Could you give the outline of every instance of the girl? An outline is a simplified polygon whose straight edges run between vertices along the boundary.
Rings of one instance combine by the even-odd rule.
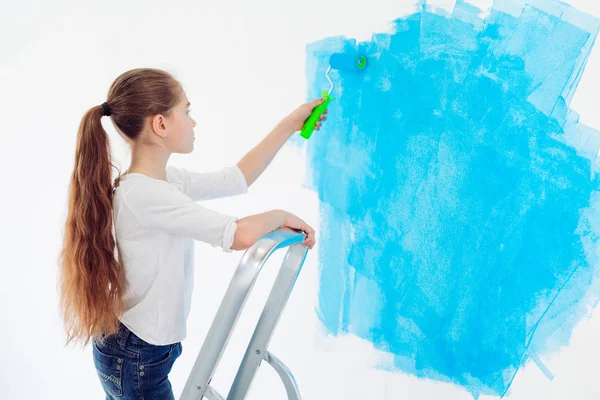
[[[298,217],[282,210],[274,210],[240,219],[204,208],[197,201],[241,194],[259,177],[289,137],[301,128],[313,109],[322,99],[303,104],[285,118],[254,148],[235,165],[215,172],[199,173],[166,165],[172,153],[190,153],[194,147],[194,121],[189,114],[190,103],[180,83],[166,71],[145,68],[126,71],[113,82],[106,102],[89,110],[82,119],[77,138],[74,170],[70,181],[68,211],[60,260],[60,306],[67,334],[67,343],[81,341],[84,346],[92,342],[94,364],[107,399],[174,399],[168,376],[174,362],[182,352],[181,342],[185,337],[193,285],[194,259],[194,239],[228,251],[248,249],[262,236],[279,227],[290,227],[307,233],[303,243],[311,250],[315,243],[314,230]],[[115,127],[132,148],[131,167],[113,182],[109,138],[101,123],[102,116],[110,116]]]

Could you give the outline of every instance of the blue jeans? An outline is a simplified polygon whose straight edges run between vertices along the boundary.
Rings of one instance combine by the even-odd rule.
[[[122,324],[117,333],[93,340],[93,358],[98,377],[106,394],[106,400],[135,400],[171,400],[175,399],[168,376],[175,361],[182,353],[182,346],[180,342],[167,345],[152,345],[142,340]]]

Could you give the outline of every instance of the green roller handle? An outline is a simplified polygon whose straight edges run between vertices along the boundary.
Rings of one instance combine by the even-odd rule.
[[[320,117],[324,114],[330,101],[334,99],[334,97],[331,97],[328,92],[324,90],[322,93],[322,96],[324,100],[323,102],[313,109],[312,113],[306,121],[301,131],[300,135],[305,139],[309,139],[313,132],[315,128],[318,121],[320,121]]]

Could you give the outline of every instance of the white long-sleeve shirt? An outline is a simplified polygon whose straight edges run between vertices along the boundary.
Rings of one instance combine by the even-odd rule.
[[[219,213],[202,206],[197,201],[247,193],[248,188],[244,175],[237,166],[228,167],[216,172],[200,173],[168,166],[167,171],[167,182],[138,173],[130,173],[122,176],[113,198],[113,217],[119,260],[125,271],[127,285],[123,297],[125,311],[120,321],[144,341],[158,346],[183,341],[186,335],[186,322],[190,311],[194,277],[194,239],[230,252],[236,227],[236,217]]]

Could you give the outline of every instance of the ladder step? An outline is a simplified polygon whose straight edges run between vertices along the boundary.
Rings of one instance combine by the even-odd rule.
[[[225,398],[221,395],[213,388],[210,386],[208,386],[208,387],[205,393],[204,392],[204,397],[208,399],[209,400],[225,400]]]
[[[263,359],[272,366],[274,370],[278,373],[283,383],[286,390],[287,394],[289,400],[300,400],[301,398],[299,389],[297,384],[291,372],[287,366],[283,362],[267,350]]]

